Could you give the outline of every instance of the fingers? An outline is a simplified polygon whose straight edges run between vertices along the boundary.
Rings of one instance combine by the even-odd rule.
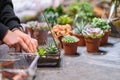
[[[21,46],[24,51],[29,52],[31,51],[29,49],[25,42],[21,39],[19,41],[19,45]]]
[[[17,74],[17,75],[13,77],[13,80],[27,80],[28,75],[26,75],[28,74],[23,71]]]
[[[38,43],[36,39],[31,39],[32,44],[33,46],[34,52],[37,52]]]
[[[38,43],[37,40],[34,39],[28,36],[24,36],[26,37],[23,37],[24,41],[28,47],[29,48],[29,52],[33,53],[36,52],[37,52]]]

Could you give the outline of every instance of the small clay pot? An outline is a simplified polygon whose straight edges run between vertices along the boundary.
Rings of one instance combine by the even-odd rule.
[[[79,34],[72,34],[75,36],[78,38],[79,38],[78,46],[85,46],[85,40],[83,35]]]
[[[110,32],[110,31],[106,32],[105,32],[103,37],[102,37],[100,45],[106,45],[108,43],[108,39]]]
[[[86,46],[88,52],[98,52],[99,50],[99,49],[101,38],[93,39],[89,38],[85,38]]]
[[[34,38],[38,40],[38,44],[41,45],[42,45],[46,44],[48,32],[43,30],[39,30],[41,31],[34,31],[33,36]]]
[[[33,37],[33,34],[34,32],[32,28],[26,27],[25,30],[26,33],[32,37]]]
[[[63,42],[62,42],[65,54],[66,55],[76,55],[77,53],[78,42],[71,43]]]
[[[0,62],[0,67],[5,68],[13,69],[14,67],[14,61],[2,61],[4,62]]]

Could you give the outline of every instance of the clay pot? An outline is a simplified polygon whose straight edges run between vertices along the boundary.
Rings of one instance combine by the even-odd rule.
[[[78,46],[85,46],[85,40],[83,35],[79,34],[72,34],[75,36],[78,38],[79,38]]]
[[[2,61],[4,62],[0,62],[0,67],[5,68],[13,69],[14,67],[14,61]]]
[[[85,38],[86,45],[88,53],[89,52],[98,52],[99,50],[99,49],[101,38],[93,39],[89,38]]]
[[[33,37],[33,32],[34,32],[32,28],[26,27],[25,30],[26,33],[32,37]]]
[[[102,37],[100,45],[106,45],[108,43],[108,39],[110,32],[110,31],[106,32],[105,32],[103,37]]]
[[[60,41],[60,45],[62,49],[63,47],[62,40],[63,36],[59,36],[61,37],[58,37],[58,40]]]
[[[66,55],[76,55],[77,53],[78,42],[70,43],[62,42],[64,50]]]
[[[33,36],[38,42],[39,45],[43,45],[46,44],[48,32],[43,30],[39,30],[41,31],[34,31]]]

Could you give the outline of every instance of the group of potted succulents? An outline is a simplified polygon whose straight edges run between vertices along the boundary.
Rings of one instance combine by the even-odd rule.
[[[110,33],[110,27],[104,19],[99,18],[95,18],[95,14],[93,10],[93,8],[88,2],[84,2],[78,3],[80,2],[74,2],[76,3],[72,3],[68,8],[68,13],[67,11],[66,15],[62,15],[57,18],[57,20],[56,24],[52,27],[51,32],[55,38],[56,39],[60,40],[60,43],[63,45],[63,49],[65,50],[65,54],[69,55],[73,55],[69,52],[71,52],[73,51],[67,52],[65,47],[64,46],[65,44],[66,46],[65,42],[68,43],[69,43],[73,44],[74,42],[77,43],[77,46],[92,46],[94,47],[90,47],[90,48],[94,48],[89,50],[88,47],[86,47],[88,52],[97,52],[99,51],[99,47],[100,45],[104,45],[107,44],[108,40],[108,37]],[[90,40],[94,40],[92,44],[92,45],[87,44],[89,43],[88,42],[92,43],[91,42]],[[74,54],[78,53],[77,52],[77,51],[73,53]],[[95,43],[95,47],[93,46],[94,42]],[[69,46],[72,47],[74,46]],[[76,50],[78,49],[73,49]],[[77,15],[77,19],[76,17]],[[74,22],[73,20],[74,18]]]
[[[56,41],[58,41],[59,39],[61,46],[62,44],[64,51],[65,49],[65,54],[70,55],[75,55],[77,53],[77,49],[72,47],[83,46],[92,46],[91,49],[88,49],[88,47],[86,47],[88,52],[98,52],[100,44],[101,45],[107,44],[108,37],[110,32],[110,27],[105,20],[104,20],[100,18],[94,18],[95,16],[93,9],[93,7],[87,2],[83,2],[79,3],[77,2],[72,4],[67,8],[69,10],[66,13],[64,12],[62,7],[61,5],[56,8],[56,9],[52,7],[48,8],[46,8],[43,12],[47,19],[48,19],[48,23],[52,24],[51,25],[49,29],[51,29],[48,33],[51,33]],[[42,35],[41,31],[42,29],[42,32],[47,30],[47,28],[43,27],[43,24],[41,28],[41,26],[40,23],[34,22],[28,23],[28,25],[31,26],[32,30],[31,32],[30,30],[31,35],[35,38],[38,39],[39,44],[41,44],[42,38],[46,38],[45,37],[44,35]],[[67,52],[65,46],[71,45],[72,44],[73,45],[68,47],[71,48],[75,49],[74,50],[70,49],[71,50]],[[43,48],[42,47],[40,51],[43,51],[46,55],[46,47],[45,52]],[[43,42],[47,40],[44,39],[42,43],[45,44],[47,44]],[[77,46],[74,46],[73,43],[77,44]],[[78,16],[75,22],[76,15]],[[88,44],[89,41],[92,44]],[[95,42],[95,48],[93,45]],[[44,37],[41,37],[40,36],[40,35],[44,36]],[[76,50],[75,52],[73,52],[72,51]],[[47,32],[45,33],[47,36]],[[92,42],[90,41],[95,40]],[[37,38],[38,36],[39,36],[39,38]],[[52,14],[54,13],[55,15]],[[32,27],[35,26],[37,27]],[[67,44],[68,43],[69,43],[71,44]],[[70,53],[71,51],[72,53]],[[63,13],[60,13],[61,12]]]

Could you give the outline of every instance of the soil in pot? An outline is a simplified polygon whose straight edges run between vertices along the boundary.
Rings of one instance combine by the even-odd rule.
[[[98,52],[99,50],[99,49],[101,38],[93,39],[89,38],[85,38],[86,45],[88,53],[89,52]]]
[[[61,42],[63,43],[63,47],[64,49],[65,55],[77,55],[77,50],[78,42],[72,43]]]

